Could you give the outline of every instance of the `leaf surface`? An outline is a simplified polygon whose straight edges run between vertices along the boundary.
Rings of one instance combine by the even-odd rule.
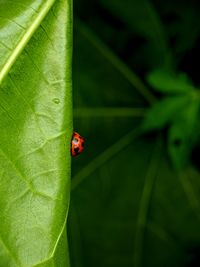
[[[181,94],[188,93],[195,89],[192,84],[192,83],[186,75],[182,73],[183,74],[176,75],[172,73],[164,71],[165,70],[155,70],[148,75],[147,79],[149,83],[153,88],[159,92],[167,94]]]
[[[70,168],[70,142],[72,131],[72,123],[71,74],[71,2],[62,0],[58,1],[42,1],[38,0],[16,1],[6,1],[0,1],[0,83],[0,122],[1,126],[0,135],[1,140],[0,149],[0,192],[1,196],[0,203],[0,249],[1,253],[0,266],[4,267],[53,266],[68,266],[67,245],[65,238],[65,226],[69,202]]]
[[[143,125],[143,129],[146,131],[156,130],[161,129],[166,126],[173,121],[174,121],[178,113],[182,112],[182,110],[188,106],[189,100],[187,96],[180,96],[178,97],[167,97],[162,100],[159,101],[149,110],[147,115],[144,120]]]
[[[136,74],[129,67],[124,74],[124,62],[112,51],[85,25],[78,20],[75,35],[74,73],[75,117],[74,124],[86,138],[86,147],[84,155],[73,161],[72,195],[69,220],[70,254],[72,267],[85,267],[90,266],[103,267],[131,267],[192,266],[193,259],[198,256],[198,248],[200,237],[199,226],[200,196],[200,173],[190,165],[178,174],[173,168],[167,156],[167,148],[163,137],[156,134],[145,136],[141,134],[140,127],[146,112],[149,94],[143,93],[137,83],[131,82],[126,78]],[[127,107],[140,111],[131,115],[127,111]],[[113,58],[117,59],[114,65]]]
[[[153,61],[149,64],[153,64],[157,63],[157,66],[162,64],[167,65],[171,59],[170,51],[167,37],[165,33],[163,24],[158,15],[154,6],[151,1],[147,0],[127,0],[123,6],[120,0],[112,0],[108,1],[104,0],[99,0],[100,3],[108,9],[111,13],[113,15],[120,19],[127,27],[127,28],[132,30],[134,35],[138,35],[146,39],[148,42],[145,46],[141,45],[141,55],[143,51],[143,53]]]

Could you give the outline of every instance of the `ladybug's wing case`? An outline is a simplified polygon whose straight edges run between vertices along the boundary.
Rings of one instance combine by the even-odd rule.
[[[77,133],[75,132],[74,132],[72,137],[71,146],[71,152],[72,156],[76,156],[83,152],[84,148],[84,145],[85,139]]]

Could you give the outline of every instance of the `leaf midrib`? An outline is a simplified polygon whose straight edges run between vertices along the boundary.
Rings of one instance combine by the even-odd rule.
[[[21,53],[33,35],[40,25],[43,20],[46,16],[49,11],[55,2],[55,0],[47,0],[46,3],[44,3],[42,7],[31,24],[30,25],[26,30],[24,34],[19,41],[16,46],[12,51],[9,57],[5,63],[0,71],[0,86],[2,82]]]

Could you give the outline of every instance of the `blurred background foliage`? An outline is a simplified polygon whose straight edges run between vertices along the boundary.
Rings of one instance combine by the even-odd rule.
[[[199,142],[200,129],[198,121],[200,117],[199,110],[200,95],[198,87],[200,83],[199,66],[200,25],[199,20],[200,1],[174,0],[165,1],[153,0],[74,0],[74,52],[73,65],[74,105],[74,129],[86,138],[86,146],[84,154],[73,160],[71,203],[68,224],[68,236],[72,267],[183,267],[200,266],[200,205]]]

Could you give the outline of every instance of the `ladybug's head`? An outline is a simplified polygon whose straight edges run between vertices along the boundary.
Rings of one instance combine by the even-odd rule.
[[[83,152],[84,148],[85,139],[76,132],[74,132],[72,137],[71,146],[71,154],[72,156],[76,156]]]

